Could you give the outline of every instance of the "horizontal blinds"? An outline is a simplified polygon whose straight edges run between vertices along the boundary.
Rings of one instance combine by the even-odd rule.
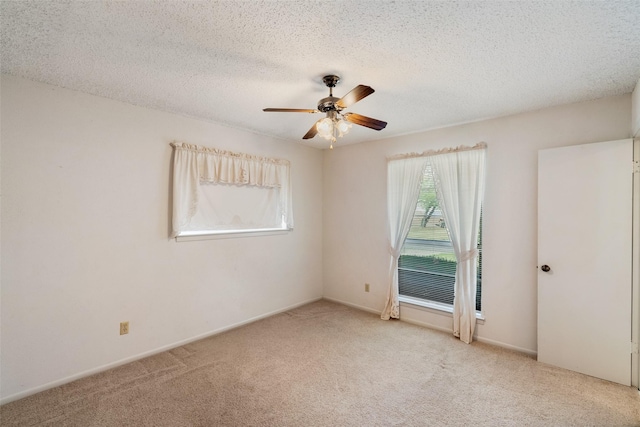
[[[426,268],[412,268],[421,263],[412,257],[401,255],[399,261],[399,294],[415,298],[452,305],[454,296],[455,268],[452,274],[429,271],[427,266],[432,265],[428,260],[424,262]],[[482,282],[478,276],[476,302],[476,310],[481,311],[481,304]]]

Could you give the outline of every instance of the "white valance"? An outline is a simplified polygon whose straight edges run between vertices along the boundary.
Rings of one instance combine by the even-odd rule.
[[[224,184],[240,186],[249,186],[278,189],[278,199],[279,215],[284,228],[293,228],[290,175],[290,164],[289,160],[260,157],[242,153],[238,153],[183,143],[170,143],[174,150],[173,173],[173,204],[172,237],[178,236],[180,232],[189,229],[189,224],[198,209],[199,195],[198,187],[203,184]]]

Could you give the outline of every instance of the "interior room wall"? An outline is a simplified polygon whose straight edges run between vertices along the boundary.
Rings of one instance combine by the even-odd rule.
[[[537,156],[540,149],[629,138],[630,134],[631,96],[625,95],[547,109],[354,145],[341,146],[324,154],[324,199],[323,210],[324,232],[324,297],[378,313],[382,311],[386,299],[389,279],[389,260],[386,215],[386,156],[465,145],[470,146],[482,141],[488,144],[487,182],[483,212],[483,289],[482,304],[485,321],[476,328],[477,339],[533,354],[537,351]],[[401,304],[401,319],[445,330],[452,331],[452,317]],[[364,283],[370,283],[370,292],[365,292]]]
[[[322,152],[312,148],[182,116],[152,110],[5,75],[1,81],[2,201],[1,224],[1,395],[4,402],[197,338],[322,297]],[[295,231],[282,235],[182,242],[169,239],[171,141],[179,141],[258,155],[290,159],[292,167]],[[130,334],[119,336],[119,322],[130,321]]]

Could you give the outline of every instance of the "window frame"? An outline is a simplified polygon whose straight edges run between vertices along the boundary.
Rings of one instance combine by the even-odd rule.
[[[183,242],[205,240],[227,239],[234,238],[268,236],[288,234],[293,231],[293,228],[265,228],[263,229],[231,230],[217,231],[206,230],[202,231],[188,231],[182,232],[174,238],[178,242]]]

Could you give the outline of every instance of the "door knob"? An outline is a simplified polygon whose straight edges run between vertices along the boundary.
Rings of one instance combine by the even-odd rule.
[[[542,265],[541,268],[542,271],[544,272],[548,272],[552,269],[547,265]]]

